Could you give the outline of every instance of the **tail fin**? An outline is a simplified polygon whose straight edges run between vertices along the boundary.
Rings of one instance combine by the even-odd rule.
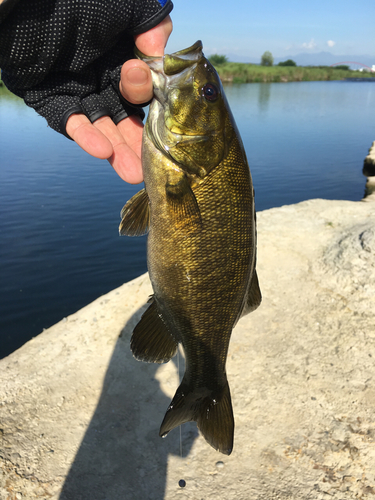
[[[199,429],[208,443],[217,450],[229,456],[233,449],[234,421],[230,392],[228,382],[215,397],[208,389],[204,388],[191,389],[183,380],[174,397],[166,413],[160,429],[160,436],[165,437],[171,430],[180,425],[189,421],[196,421]]]

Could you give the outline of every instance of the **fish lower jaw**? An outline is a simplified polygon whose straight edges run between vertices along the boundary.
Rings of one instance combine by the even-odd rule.
[[[180,134],[173,132],[169,130],[168,136],[168,140],[165,141],[165,145],[168,150],[175,146],[179,144],[183,144],[183,145],[200,142],[207,140],[205,136]]]
[[[157,121],[153,122],[151,129],[151,136],[150,138],[158,148],[162,151],[166,151],[168,152],[174,148],[178,145],[184,145],[201,142],[207,140],[207,136],[195,135],[189,135],[176,133],[167,128],[163,128],[160,132],[158,125],[159,118]]]

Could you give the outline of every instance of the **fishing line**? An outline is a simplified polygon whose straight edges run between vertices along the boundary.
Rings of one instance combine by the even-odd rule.
[[[178,373],[179,385],[181,384],[180,365],[180,347],[178,347],[177,356],[177,365]],[[182,459],[182,431],[181,427],[183,427],[181,425],[179,426],[180,430],[180,456]],[[184,479],[180,479],[178,483],[180,487],[180,488],[184,488],[186,486],[186,482]]]
[[[180,365],[180,349],[178,346],[177,357],[177,363],[178,373],[179,385],[181,384]],[[182,428],[181,424],[179,427],[180,431],[180,456],[182,459],[182,431],[181,426]]]

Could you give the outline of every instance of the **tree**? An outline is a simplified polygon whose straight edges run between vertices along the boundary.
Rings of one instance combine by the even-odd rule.
[[[224,55],[214,54],[208,57],[208,58],[210,62],[214,65],[218,65],[223,64],[228,62],[228,58]]]
[[[293,60],[289,59],[283,62],[279,62],[278,65],[281,66],[297,66],[297,65]]]
[[[349,65],[337,65],[332,67],[335,69],[344,70],[349,71],[350,68]]]
[[[262,55],[261,60],[261,65],[264,66],[272,66],[273,64],[274,59],[271,53],[272,52],[267,51]]]

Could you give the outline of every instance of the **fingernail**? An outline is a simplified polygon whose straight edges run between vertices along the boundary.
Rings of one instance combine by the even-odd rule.
[[[148,80],[148,76],[147,72],[143,69],[139,68],[131,68],[127,73],[126,77],[129,83],[135,86],[141,86],[145,84]]]

